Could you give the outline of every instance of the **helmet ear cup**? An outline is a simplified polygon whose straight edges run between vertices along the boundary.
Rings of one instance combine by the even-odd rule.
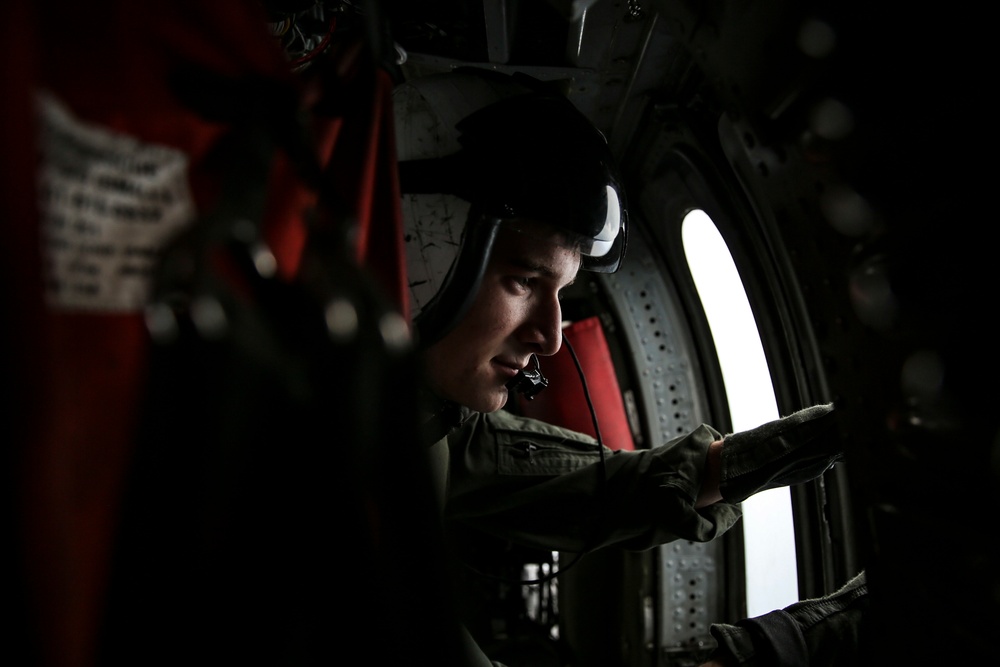
[[[475,220],[474,224],[467,225],[461,248],[446,280],[415,320],[416,330],[416,341],[419,348],[426,348],[443,338],[464,316],[472,304],[481,285],[489,257],[502,220],[498,218],[482,218],[473,210],[469,218]]]

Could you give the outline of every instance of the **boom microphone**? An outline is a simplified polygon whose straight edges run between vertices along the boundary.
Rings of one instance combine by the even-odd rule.
[[[509,381],[506,386],[510,392],[519,392],[528,400],[533,400],[535,396],[548,386],[549,382],[547,378],[541,373],[539,361],[535,355],[531,355],[535,366],[534,370],[527,370],[521,369],[516,376]]]

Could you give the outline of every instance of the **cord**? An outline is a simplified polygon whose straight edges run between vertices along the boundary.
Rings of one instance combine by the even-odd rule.
[[[582,367],[571,343],[568,337],[564,336],[563,341],[569,351],[578,372],[585,397],[591,415],[600,457],[602,475],[601,476],[601,486],[600,491],[603,493],[606,488],[607,482],[607,474],[605,453],[605,449],[599,427],[597,415],[593,403]]]

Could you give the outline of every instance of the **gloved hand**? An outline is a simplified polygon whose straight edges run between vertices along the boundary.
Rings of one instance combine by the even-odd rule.
[[[724,438],[721,455],[721,482],[719,488],[724,500],[730,503],[738,503],[755,494],[768,489],[796,484],[815,479],[842,458],[842,444],[836,416],[831,403],[803,409],[788,416],[745,431],[730,434]]]

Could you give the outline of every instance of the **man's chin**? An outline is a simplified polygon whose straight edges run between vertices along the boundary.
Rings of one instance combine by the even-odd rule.
[[[495,412],[503,408],[507,404],[509,397],[508,391],[505,386],[484,396],[479,397],[474,401],[475,405],[470,405],[471,408],[482,413],[488,413]]]

